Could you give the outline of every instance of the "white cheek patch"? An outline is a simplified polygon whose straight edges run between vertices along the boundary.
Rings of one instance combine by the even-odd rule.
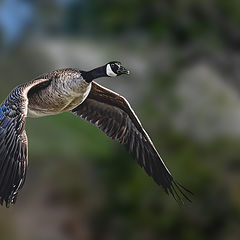
[[[117,75],[118,74],[114,73],[109,63],[108,65],[107,63],[106,72],[109,77],[116,77]]]

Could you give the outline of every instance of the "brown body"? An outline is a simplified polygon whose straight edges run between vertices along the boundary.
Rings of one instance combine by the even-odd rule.
[[[28,117],[40,117],[49,115],[53,115],[72,110],[84,101],[88,95],[91,89],[91,83],[87,83],[82,77],[81,73],[79,71],[72,69],[66,69],[62,70],[58,70],[51,73],[50,76],[52,80],[45,83],[39,86],[38,85],[32,88],[28,93]]]

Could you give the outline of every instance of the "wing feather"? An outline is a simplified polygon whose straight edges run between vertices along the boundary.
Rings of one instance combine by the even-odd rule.
[[[4,201],[7,207],[15,203],[19,190],[21,189],[25,181],[28,162],[28,143],[27,136],[25,130],[25,126],[28,104],[27,92],[34,86],[43,82],[48,81],[48,79],[38,79],[31,82],[22,85],[14,89],[9,95],[5,101],[1,104],[0,109],[0,204],[4,205]]]
[[[178,202],[182,203],[182,199],[180,195],[189,201],[190,201],[185,192],[190,192],[175,181],[152,143],[151,139],[143,128],[139,120],[127,101],[121,96],[93,82],[92,84],[92,88],[87,99],[72,111],[76,115],[88,121],[96,126],[112,139],[117,141],[125,146],[127,150],[143,169],[144,168],[148,175],[152,177],[157,184],[161,185],[167,194],[171,194]]]

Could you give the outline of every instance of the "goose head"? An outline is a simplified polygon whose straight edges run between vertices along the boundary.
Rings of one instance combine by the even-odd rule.
[[[106,72],[107,76],[111,77],[115,77],[123,74],[128,74],[129,76],[130,72],[129,70],[128,70],[124,67],[123,67],[121,63],[117,61],[113,61],[106,64]]]

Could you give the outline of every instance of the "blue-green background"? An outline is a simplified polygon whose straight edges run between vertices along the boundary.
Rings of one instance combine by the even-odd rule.
[[[16,85],[28,81],[45,72],[64,67],[78,67],[85,70],[93,68],[112,60],[119,60],[132,71],[130,76],[123,76],[113,79],[99,79],[99,83],[116,91],[125,96],[130,102],[169,168],[175,178],[194,193],[193,203],[181,208],[177,204],[172,198],[164,193],[161,187],[157,186],[127,153],[124,148],[113,142],[96,128],[69,113],[40,119],[27,119],[27,131],[29,139],[29,166],[27,180],[15,206],[9,209],[0,208],[0,240],[7,240],[142,240],[237,240],[240,236],[240,102],[239,94],[240,67],[240,1],[166,0],[101,0],[59,0],[51,1],[17,0],[1,0],[0,5],[0,96],[1,102]]]

